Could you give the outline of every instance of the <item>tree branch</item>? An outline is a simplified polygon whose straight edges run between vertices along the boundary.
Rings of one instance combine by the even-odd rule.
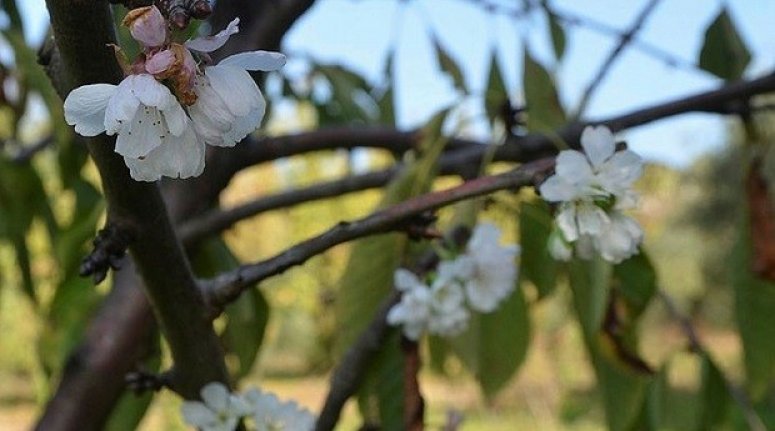
[[[333,430],[337,423],[345,403],[355,392],[359,387],[364,374],[372,359],[382,346],[389,332],[390,328],[386,320],[390,309],[400,300],[400,294],[394,290],[389,297],[384,300],[369,325],[348,350],[331,376],[329,391],[316,424],[315,431],[328,431]]]
[[[642,27],[648,17],[656,7],[660,0],[650,0],[635,20],[630,28],[620,36],[619,41],[615,47],[610,53],[588,85],[581,95],[574,117],[577,119],[582,117],[592,96],[607,74],[611,69],[615,61],[624,51],[627,46],[632,43],[636,34]]]
[[[228,385],[229,381],[220,344],[212,327],[197,285],[173,229],[157,185],[132,181],[122,158],[114,152],[115,139],[103,135],[89,139],[87,147],[100,173],[103,187],[108,203],[108,220],[120,222],[134,231],[135,239],[130,247],[130,251],[143,278],[147,293],[158,321],[170,347],[175,365],[173,388],[188,399],[198,398],[200,388],[209,382],[219,381]],[[62,0],[47,0],[52,26],[63,64],[73,86],[99,82],[118,82],[122,76],[112,51],[107,45],[115,41],[108,2],[73,2]],[[69,92],[69,88],[57,88],[63,97]]]
[[[244,265],[223,274],[203,284],[205,295],[213,307],[221,307],[236,299],[245,289],[269,277],[283,272],[291,267],[304,263],[308,259],[339,244],[366,236],[388,232],[401,228],[403,223],[420,214],[463,200],[506,189],[515,189],[532,184],[536,178],[544,174],[554,166],[554,159],[548,158],[523,165],[511,171],[497,175],[481,177],[452,188],[419,196],[378,211],[366,217],[350,222],[341,222],[322,234],[302,242],[271,258],[257,263]]]

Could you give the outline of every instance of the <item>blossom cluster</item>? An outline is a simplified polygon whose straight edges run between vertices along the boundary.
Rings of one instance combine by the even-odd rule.
[[[238,32],[239,19],[233,20],[226,29],[213,36],[191,39],[182,44],[170,40],[169,24],[155,5],[131,10],[123,21],[142,48],[139,57],[129,65],[118,49],[117,54],[127,76],[116,86],[102,83],[78,87],[69,94],[64,103],[65,118],[68,124],[75,126],[75,131],[84,136],[95,136],[103,132],[117,136],[115,151],[123,157],[132,177],[139,181],[154,181],[163,177],[186,178],[200,175],[204,170],[206,145],[232,147],[258,127],[265,113],[266,103],[261,92],[247,71],[270,71],[280,69],[285,63],[285,56],[277,52],[260,51],[244,52],[225,58],[218,64],[209,64],[209,53],[223,46],[230,36]]]
[[[185,401],[181,409],[184,420],[189,424],[203,431],[231,431],[235,429],[240,421],[244,419],[252,420],[255,431],[307,431],[314,429],[315,419],[314,415],[307,410],[302,408],[294,401],[282,402],[273,394],[265,392],[255,388],[249,390],[244,394],[233,394],[222,383],[214,382],[204,386],[200,393],[202,401]]]
[[[400,302],[391,308],[387,317],[388,323],[395,326],[402,325],[404,334],[409,339],[418,340],[424,332],[442,336],[453,336],[465,331],[470,317],[469,308],[475,311],[485,313],[494,311],[514,290],[517,276],[515,257],[520,252],[517,246],[504,247],[499,244],[500,231],[496,226],[489,224],[480,224],[474,230],[464,252],[451,260],[445,260],[440,263],[432,281],[428,284],[406,269],[398,269],[394,275],[394,286],[402,293]]]
[[[547,179],[539,188],[541,195],[546,201],[559,203],[556,219],[557,228],[550,238],[549,249],[554,258],[568,261],[574,254],[584,259],[590,259],[596,251],[607,261],[618,263],[638,253],[638,248],[643,238],[643,232],[638,222],[623,212],[636,206],[638,197],[633,190],[633,183],[642,175],[643,161],[637,154],[629,150],[616,151],[616,143],[612,133],[606,126],[586,127],[581,136],[582,151],[568,150],[561,151],[556,160],[555,174]]]

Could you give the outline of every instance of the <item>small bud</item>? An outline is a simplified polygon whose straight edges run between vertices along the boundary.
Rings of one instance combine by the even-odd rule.
[[[170,21],[179,29],[185,29],[188,25],[190,20],[190,16],[186,11],[179,9],[170,12]]]
[[[192,18],[203,20],[210,16],[212,12],[212,8],[208,0],[198,0],[193,3],[190,7],[189,12]]]
[[[165,20],[160,11],[154,6],[149,6],[132,10],[127,14],[123,21],[123,25],[127,26],[130,30],[132,37],[148,48],[160,47],[164,44],[167,38],[167,29]]]

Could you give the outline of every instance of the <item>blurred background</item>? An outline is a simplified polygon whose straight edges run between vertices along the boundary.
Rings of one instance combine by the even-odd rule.
[[[473,140],[498,141],[508,132],[496,126],[487,100],[497,73],[513,106],[525,104],[522,86],[525,52],[552,76],[560,106],[593,121],[718,87],[724,81],[698,66],[707,30],[724,9],[750,55],[743,77],[751,78],[771,73],[775,64],[775,3],[765,0],[694,1],[676,0],[660,2],[587,99],[586,93],[605,60],[650,1],[605,0],[533,2],[498,0],[320,0],[289,32],[281,49],[290,59],[282,73],[268,76],[264,88],[271,107],[262,133],[276,136],[340,124],[390,124],[407,131],[421,126],[442,107],[455,106],[444,130]],[[0,430],[30,429],[52,389],[63,362],[110,284],[95,287],[76,276],[77,263],[104,216],[96,171],[77,151],[55,146],[71,133],[62,121],[61,104],[36,62],[36,53],[47,37],[48,19],[43,0],[4,1],[0,18],[0,139],[3,155],[0,170],[0,346]],[[619,135],[650,163],[638,187],[644,197],[636,216],[646,228],[645,246],[657,270],[659,287],[670,294],[681,312],[689,316],[706,347],[728,378],[740,382],[744,375],[742,346],[737,332],[729,253],[734,246],[741,205],[742,142],[747,139],[737,119],[711,114],[687,114],[648,124]],[[495,397],[484,397],[470,373],[454,357],[439,370],[429,366],[421,375],[430,429],[438,429],[451,411],[464,416],[463,430],[565,429],[593,430],[606,428],[602,408],[594,402],[594,373],[587,360],[578,322],[568,317],[569,291],[560,289],[531,306],[532,340],[523,367]],[[271,308],[258,358],[243,373],[245,386],[256,384],[317,410],[327,390],[327,374],[334,362],[332,302],[349,256],[348,246],[338,247],[260,285]],[[269,212],[236,225],[223,236],[238,261],[258,261],[339,222],[366,215],[379,203],[382,191],[370,190]],[[226,207],[272,193],[390,166],[394,156],[384,150],[355,149],[296,156],[242,171],[220,197]],[[667,378],[675,390],[671,429],[690,429],[697,426],[689,412],[698,384],[699,359],[685,351],[685,337],[662,304],[654,303],[641,321],[641,354],[648,364],[670,364]],[[510,212],[530,192],[497,194],[483,216],[504,228],[509,242],[519,241],[519,227]],[[140,423],[140,430],[183,429],[175,396],[161,393]],[[754,116],[763,141],[772,141],[772,116],[765,111]],[[355,429],[359,422],[351,405],[340,429]],[[456,184],[456,179],[444,178],[436,186]],[[535,289],[527,288],[529,301],[535,300]]]

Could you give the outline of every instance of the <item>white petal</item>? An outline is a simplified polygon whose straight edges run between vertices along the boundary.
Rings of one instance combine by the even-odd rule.
[[[235,117],[229,110],[224,101],[206,80],[198,80],[195,87],[195,91],[197,95],[197,101],[193,105],[189,107],[189,112],[194,123],[207,121],[222,133],[228,131],[231,127]],[[195,118],[195,112],[198,117],[199,118]]]
[[[475,227],[470,240],[467,245],[467,249],[473,253],[475,253],[479,250],[487,248],[491,246],[498,246],[498,242],[501,235],[500,229],[496,226],[490,223],[480,223]]]
[[[67,124],[75,126],[75,132],[83,136],[95,136],[105,131],[105,112],[110,99],[116,92],[116,86],[109,84],[94,84],[78,87],[69,93],[64,103],[64,114]]]
[[[123,128],[128,127],[128,123],[135,117],[135,114],[140,105],[140,100],[132,93],[132,81],[131,77],[127,77],[119,83],[114,94],[110,99],[106,108],[104,124],[107,134],[111,135],[116,133]]]
[[[544,200],[551,202],[569,201],[577,199],[579,194],[579,188],[557,175],[553,175],[543,182],[539,188],[541,196]]]
[[[262,106],[252,111],[247,116],[236,118],[231,128],[227,133],[223,135],[223,143],[219,146],[232,147],[258,128],[264,113],[265,105]]]
[[[148,158],[140,159],[124,157],[125,163],[129,169],[130,175],[134,180],[139,181],[153,182],[159,180],[162,176],[161,170],[155,158]]]
[[[192,127],[187,127],[185,131],[181,136],[177,137],[170,135],[165,138],[164,143],[145,158],[154,159],[160,171],[163,176],[182,179],[199,176],[203,172],[205,155],[205,144],[199,140]]]
[[[210,382],[201,389],[200,394],[205,404],[211,409],[217,412],[222,412],[227,410],[230,393],[226,386],[218,382]]]
[[[261,105],[263,100],[258,87],[253,79],[245,70],[231,66],[215,66],[205,68],[205,73],[213,89],[221,98],[225,103],[231,113],[238,117],[246,116],[251,111]]]
[[[610,221],[605,212],[599,207],[591,203],[583,203],[578,205],[576,212],[579,233],[594,236],[601,234],[608,226]]]
[[[575,205],[562,205],[556,217],[556,222],[564,237],[569,242],[573,242],[577,240],[579,235],[576,219],[576,210]]]
[[[201,52],[211,52],[223,46],[227,42],[231,35],[238,33],[239,29],[238,25],[240,21],[239,18],[236,18],[231,21],[225,29],[215,35],[196,38],[185,42],[185,46],[190,49]]]
[[[116,142],[115,151],[125,157],[136,158],[144,157],[161,144],[162,137],[166,134],[162,122],[161,113],[155,108],[142,106],[136,112],[136,114],[129,125],[120,131]]]
[[[168,88],[156,80],[153,76],[147,74],[131,75],[132,79],[132,90],[134,95],[139,99],[141,103],[147,106],[154,107],[165,108],[170,101],[171,92]]]
[[[606,189],[612,192],[620,191],[630,187],[641,176],[643,168],[643,161],[640,156],[629,150],[617,152],[601,166],[597,178]]]
[[[423,285],[422,284],[415,274],[403,268],[398,268],[394,273],[394,285],[397,290],[402,291],[409,291],[418,287]]]
[[[580,152],[572,150],[563,150],[557,157],[555,170],[557,175],[569,183],[582,187],[588,184],[594,176],[588,159]]]
[[[188,118],[183,108],[174,96],[170,94],[171,99],[168,103],[166,108],[162,112],[164,115],[167,127],[172,135],[179,136],[183,133],[187,126],[188,122]]]
[[[595,127],[589,126],[583,130],[581,137],[581,144],[593,167],[596,168],[613,155],[615,148],[615,141],[612,132],[605,126],[599,126]]]
[[[215,413],[206,407],[203,403],[194,401],[185,401],[182,406],[181,410],[184,420],[189,424],[196,427],[204,427],[216,423],[217,417]]]
[[[497,295],[493,295],[489,290],[487,286],[482,282],[484,280],[472,280],[466,284],[466,292],[469,303],[472,309],[480,312],[487,313],[494,311],[498,304],[498,300]]]
[[[238,67],[242,69],[253,71],[273,71],[282,68],[286,62],[286,56],[278,52],[268,51],[260,51],[256,51],[239,53],[228,57],[222,60],[218,65],[229,65]]]
[[[564,261],[569,261],[572,256],[572,249],[570,245],[565,241],[560,232],[554,231],[550,236],[548,245],[548,249],[552,257],[557,260]]]

